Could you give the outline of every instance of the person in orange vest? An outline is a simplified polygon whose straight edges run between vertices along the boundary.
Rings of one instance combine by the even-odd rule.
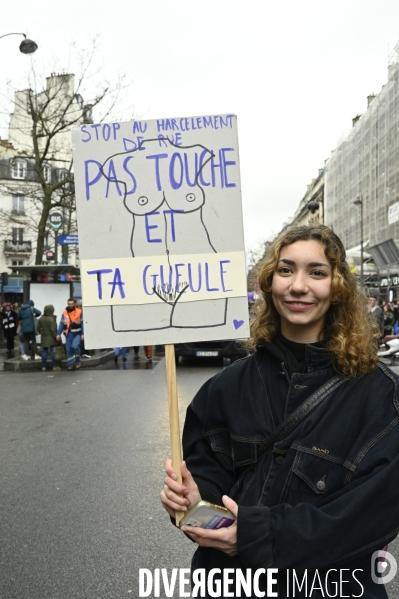
[[[76,301],[72,298],[68,298],[67,307],[63,312],[57,333],[57,340],[59,340],[62,333],[66,336],[66,348],[68,363],[67,371],[70,371],[81,368],[80,343],[84,339],[83,326],[83,317],[82,310],[76,306]]]

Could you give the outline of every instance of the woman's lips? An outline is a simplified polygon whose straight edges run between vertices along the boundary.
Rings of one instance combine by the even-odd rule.
[[[284,302],[288,309],[295,312],[304,312],[311,308],[314,304],[313,303],[301,302],[287,301],[285,302]]]

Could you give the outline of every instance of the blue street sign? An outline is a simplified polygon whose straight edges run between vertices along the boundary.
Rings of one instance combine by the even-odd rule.
[[[76,234],[72,234],[70,235],[59,235],[58,238],[58,244],[65,245],[73,245],[78,244],[78,235]]]

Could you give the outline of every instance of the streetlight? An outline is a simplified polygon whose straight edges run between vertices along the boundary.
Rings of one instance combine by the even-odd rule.
[[[311,200],[307,205],[308,210],[313,214],[315,214],[316,211],[319,210],[319,206],[320,207],[318,202],[314,200]]]
[[[363,199],[361,194],[353,203],[357,206],[360,206],[361,210],[361,254],[360,258],[361,262],[361,287],[363,290],[363,283],[364,279],[363,272]]]
[[[21,53],[26,54],[31,54],[35,52],[38,48],[38,45],[33,40],[27,39],[25,34],[23,33],[11,33],[0,36],[0,39],[10,35],[22,35],[24,38],[19,47]]]

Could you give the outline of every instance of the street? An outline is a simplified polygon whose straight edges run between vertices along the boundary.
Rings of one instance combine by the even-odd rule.
[[[138,584],[139,568],[189,568],[194,545],[170,524],[159,500],[163,477],[163,461],[169,454],[168,414],[164,358],[154,362],[151,369],[132,370],[132,353],[128,353],[127,370],[118,365],[108,369],[73,372],[50,372],[26,374],[0,373],[1,397],[0,445],[1,457],[0,599],[119,599],[139,596]],[[185,408],[200,385],[223,367],[211,362],[205,365],[185,364],[177,369],[181,422],[184,418]],[[388,585],[390,599],[399,599],[397,580]],[[389,549],[398,558],[398,546],[395,542]]]
[[[114,599],[138,597],[138,568],[189,567],[193,544],[171,526],[159,500],[159,492],[163,483],[163,463],[168,454],[168,418],[164,360],[152,370],[41,373],[24,375],[0,374],[1,410],[0,439],[2,471],[1,482],[1,557],[0,598],[5,599]],[[182,418],[184,408],[199,385],[219,369],[210,367],[178,372]]]

